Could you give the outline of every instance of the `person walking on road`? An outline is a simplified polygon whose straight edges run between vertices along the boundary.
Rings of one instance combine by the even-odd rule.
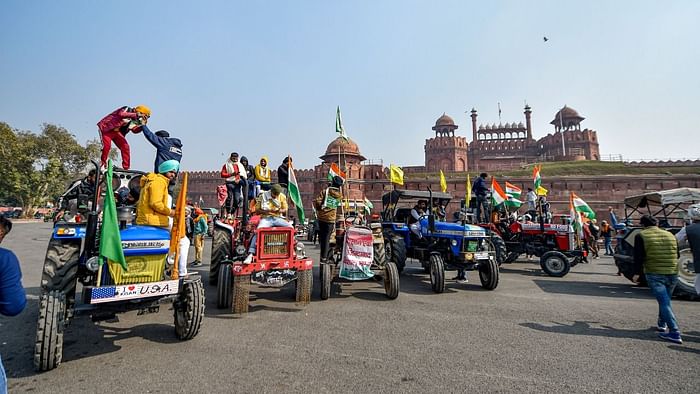
[[[700,295],[700,204],[694,204],[689,207],[688,212],[688,217],[691,221],[691,223],[680,230],[676,237],[679,243],[687,241],[690,247],[693,257],[694,271],[696,275],[695,277],[694,286],[697,294]]]
[[[644,272],[649,287],[656,298],[659,306],[657,325],[658,334],[661,339],[682,345],[681,333],[671,305],[671,298],[675,287],[678,281],[678,262],[679,254],[677,241],[673,234],[658,227],[658,221],[651,215],[643,215],[639,221],[643,228],[636,236],[634,240],[634,263],[638,274],[633,277],[634,282],[639,282],[639,276]]]
[[[614,252],[612,245],[612,238],[614,233],[613,228],[609,225],[607,221],[603,220],[601,223],[601,228],[600,233],[604,240],[605,251],[605,255],[612,256]]]
[[[16,316],[26,307],[26,294],[21,281],[22,277],[19,260],[13,252],[7,249],[0,247],[0,314],[6,316]],[[11,230],[13,222],[0,215],[0,244]],[[0,354],[0,394],[7,394],[7,379]]]

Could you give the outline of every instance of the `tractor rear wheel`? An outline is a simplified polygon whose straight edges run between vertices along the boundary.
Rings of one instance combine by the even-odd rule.
[[[210,263],[209,282],[211,285],[217,284],[217,278],[218,276],[220,263],[228,257],[232,256],[232,252],[231,237],[229,232],[223,229],[215,228],[213,232],[212,247]]]
[[[326,263],[322,263],[320,266],[320,284],[321,288],[320,293],[320,297],[322,300],[326,300],[330,297],[332,284],[332,277],[333,265]]]
[[[515,262],[518,258],[519,258],[520,254],[515,252],[509,252],[504,262],[502,263],[506,263],[506,264]]]
[[[205,301],[204,289],[200,277],[194,280],[184,282],[183,287],[173,306],[175,331],[177,338],[181,340],[188,340],[194,338],[200,330],[204,315]]]
[[[385,253],[388,259],[392,261],[396,264],[399,274],[404,270],[406,263],[406,258],[407,258],[405,242],[401,237],[394,235],[389,234],[384,237]]]
[[[306,305],[310,304],[313,285],[313,277],[312,270],[308,269],[310,270],[297,271],[296,290],[296,302],[302,305]]]
[[[39,312],[37,324],[36,339],[34,353],[34,367],[36,371],[42,372],[54,369],[61,363],[63,350],[63,336],[66,302],[66,298],[64,293],[60,291],[51,291],[41,295],[39,306]]]
[[[489,259],[488,261],[479,265],[479,276],[482,287],[487,290],[493,290],[497,287],[499,280],[499,270],[498,265],[495,260]]]
[[[550,276],[557,277],[563,277],[569,272],[570,268],[570,263],[566,255],[558,251],[550,251],[543,254],[540,259],[540,263],[542,270]]]
[[[436,293],[443,293],[445,290],[445,282],[444,261],[439,253],[434,253],[430,255],[430,278],[432,290]]]
[[[217,281],[217,308],[222,309],[231,307],[233,286],[232,264],[220,264]]]
[[[233,313],[240,314],[247,313],[249,305],[249,295],[251,279],[251,275],[235,275],[233,282]]]
[[[47,248],[41,279],[41,294],[53,291],[61,291],[65,295],[66,303],[66,324],[72,319],[75,301],[75,296],[80,253],[80,240],[67,240],[51,239]]]
[[[507,262],[509,255],[505,241],[503,240],[501,236],[495,233],[491,233],[490,239],[495,251],[497,264],[500,265]]]
[[[383,269],[387,261],[387,256],[385,243],[384,241],[380,243],[373,243],[373,265],[378,268]]]
[[[399,273],[397,268],[394,262],[387,262],[384,271],[384,284],[386,295],[389,299],[396,299],[399,294]]]

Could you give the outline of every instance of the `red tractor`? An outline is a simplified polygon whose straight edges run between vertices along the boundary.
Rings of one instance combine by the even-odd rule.
[[[490,230],[492,243],[496,249],[497,260],[499,264],[513,262],[522,254],[534,255],[539,257],[541,267],[548,275],[556,277],[564,277],[572,267],[586,259],[587,253],[577,240],[572,226],[567,223],[558,224],[548,223],[537,223],[513,221],[509,222],[478,224],[480,226]]]
[[[272,227],[256,229],[261,217],[255,215],[248,220],[247,208],[244,204],[241,217],[230,219],[215,219],[209,280],[211,284],[217,283],[217,308],[232,308],[233,313],[248,313],[249,295],[251,284],[269,287],[281,287],[296,280],[296,302],[304,306],[310,302],[312,289],[312,260],[306,257],[303,243],[296,241],[294,228],[288,227]],[[257,235],[256,251],[253,260],[250,264],[243,264],[253,235]]]

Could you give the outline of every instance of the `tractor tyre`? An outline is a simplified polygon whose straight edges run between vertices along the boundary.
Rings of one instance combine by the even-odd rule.
[[[326,300],[330,297],[332,284],[333,265],[325,263],[321,263],[320,266],[320,297],[322,300]]]
[[[228,257],[232,256],[232,247],[230,234],[226,230],[215,228],[213,234],[210,264],[209,283],[213,285],[217,284],[217,279],[221,262],[225,260]]]
[[[313,287],[313,275],[312,270],[308,269],[310,270],[297,271],[296,290],[296,303],[303,305],[308,305],[311,300],[312,291]]]
[[[560,252],[556,251],[550,251],[543,254],[540,259],[540,263],[542,270],[550,276],[557,277],[562,277],[566,275],[569,271],[571,266],[567,256]]]
[[[509,255],[506,244],[502,237],[495,233],[491,233],[490,239],[495,251],[496,259],[498,265],[500,265],[507,262]]]
[[[694,263],[692,251],[688,248],[680,250],[680,256],[678,262],[678,280],[673,295],[693,300],[698,298],[694,285],[694,281],[696,277],[696,273],[694,271]]]
[[[509,264],[514,262],[519,258],[520,254],[515,252],[509,252],[508,255],[503,263]]]
[[[380,243],[373,243],[373,265],[380,269],[384,268],[387,261],[387,249],[384,242]]]
[[[399,283],[399,273],[397,268],[394,262],[387,262],[385,267],[384,278],[384,285],[386,296],[390,299],[395,299],[398,297],[400,288]]]
[[[219,271],[217,281],[217,308],[222,309],[226,309],[231,307],[233,292],[233,282],[232,265],[225,263],[219,265]]]
[[[204,316],[205,302],[205,297],[203,285],[201,279],[197,278],[196,280],[184,282],[183,287],[173,306],[175,331],[176,337],[180,340],[188,340],[194,338],[200,330]]]
[[[406,260],[407,256],[405,242],[401,237],[394,235],[390,235],[384,238],[385,253],[388,258],[395,263],[399,273],[403,272],[406,264]]]
[[[63,347],[63,337],[66,302],[66,298],[64,293],[60,291],[51,291],[41,295],[39,306],[39,311],[37,323],[36,339],[34,353],[34,367],[37,372],[42,372],[51,370],[57,367],[62,361]]]
[[[233,292],[232,309],[233,313],[238,314],[243,314],[248,312],[249,304],[249,296],[251,280],[251,275],[237,275],[233,277]]]
[[[73,316],[80,252],[80,240],[65,240],[51,239],[47,248],[41,279],[41,293],[44,294],[53,291],[60,291],[65,295],[66,301],[66,324],[69,323]]]
[[[439,253],[434,253],[430,255],[430,278],[432,290],[436,293],[443,293],[445,290],[445,280],[444,261]]]
[[[479,276],[482,287],[487,290],[494,290],[498,286],[499,280],[499,268],[497,262],[489,258],[488,262],[479,265]]]

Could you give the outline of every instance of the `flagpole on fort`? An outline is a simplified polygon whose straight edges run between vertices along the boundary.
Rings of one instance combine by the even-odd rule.
[[[564,138],[563,119],[563,111],[565,107],[566,109],[566,105],[559,111],[560,121],[560,129],[562,144],[562,157],[565,158],[566,156],[565,142]]]

